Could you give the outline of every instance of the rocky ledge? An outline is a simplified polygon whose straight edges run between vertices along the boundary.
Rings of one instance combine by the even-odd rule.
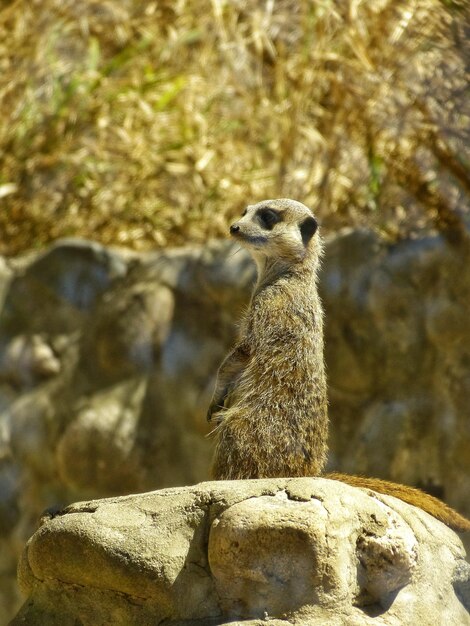
[[[79,503],[55,514],[47,514],[25,548],[19,567],[19,582],[28,599],[11,625],[39,626],[164,625],[266,624],[341,625],[470,624],[470,567],[466,562],[464,549],[457,535],[429,515],[396,499],[324,479],[304,478],[202,483],[195,486]]]

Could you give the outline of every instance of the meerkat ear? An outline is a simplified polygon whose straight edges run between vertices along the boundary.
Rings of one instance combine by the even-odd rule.
[[[314,217],[307,217],[300,225],[300,231],[302,239],[304,246],[307,246],[313,236],[318,228],[318,223]]]

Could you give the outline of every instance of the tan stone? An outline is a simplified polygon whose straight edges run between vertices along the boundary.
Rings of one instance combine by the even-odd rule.
[[[100,626],[154,625],[163,621],[170,626],[225,624],[284,624],[356,626],[415,624],[422,626],[441,624],[470,625],[469,602],[470,567],[464,560],[465,553],[458,537],[434,518],[391,497],[382,497],[326,479],[288,479],[214,482],[132,496],[78,503],[43,524],[30,540],[23,555],[19,571],[21,585],[29,597],[11,626],[49,624]]]

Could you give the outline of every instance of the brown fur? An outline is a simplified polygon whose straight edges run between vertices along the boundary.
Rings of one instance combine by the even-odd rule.
[[[308,208],[292,199],[267,200],[247,208],[243,217],[231,226],[231,233],[252,255],[258,267],[258,281],[254,289],[250,305],[241,324],[238,341],[220,367],[213,398],[208,411],[208,419],[217,424],[215,429],[216,443],[212,472],[214,479],[248,479],[252,478],[320,475],[326,462],[328,421],[326,384],[323,353],[323,314],[316,284],[318,267],[322,248],[314,217]],[[328,478],[396,497],[410,504],[418,506],[455,530],[470,530],[470,522],[439,500],[417,489],[377,479],[330,473]]]

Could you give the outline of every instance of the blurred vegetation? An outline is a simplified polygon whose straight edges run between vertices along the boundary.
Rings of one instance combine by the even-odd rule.
[[[466,0],[276,0],[0,0],[0,254],[14,254],[63,236],[81,236],[143,250],[225,235],[227,223],[247,204],[266,197],[289,196],[302,200],[318,212],[327,232],[345,225],[370,224],[393,240],[437,227],[451,238],[460,237],[470,204],[470,3]]]

